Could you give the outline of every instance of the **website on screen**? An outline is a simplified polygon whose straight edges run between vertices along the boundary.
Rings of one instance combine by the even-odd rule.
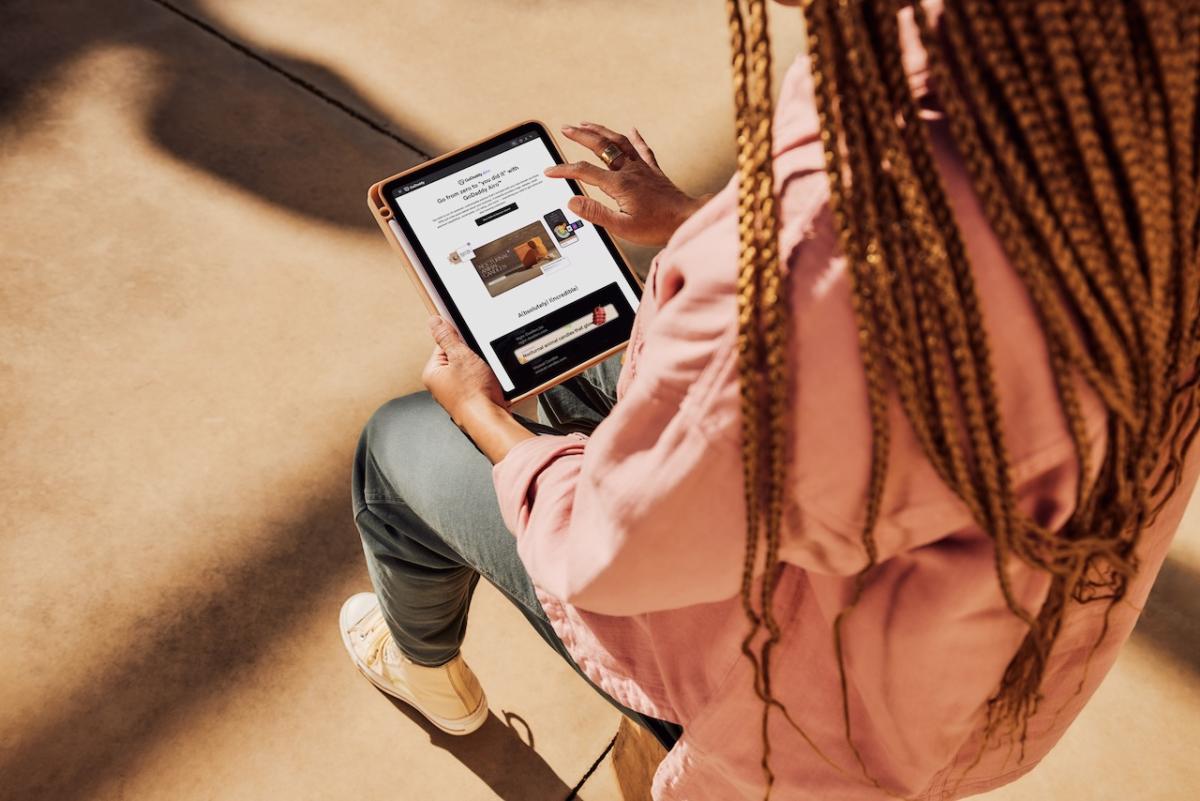
[[[622,341],[639,302],[595,228],[570,214],[566,204],[574,194],[565,180],[548,178],[542,172],[555,161],[538,135],[526,132],[467,161],[394,188],[393,195],[446,290],[452,298],[505,390],[539,383]]]

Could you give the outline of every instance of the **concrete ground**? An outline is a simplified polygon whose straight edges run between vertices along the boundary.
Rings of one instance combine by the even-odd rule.
[[[615,799],[608,749],[618,720],[524,625],[523,619],[489,588],[478,592],[466,651],[493,701],[493,715],[479,734],[461,740],[441,735],[361,681],[344,657],[334,622],[342,598],[368,586],[348,508],[348,466],[357,431],[379,403],[415,388],[426,349],[423,312],[365,210],[364,189],[377,179],[522,118],[538,115],[552,125],[587,119],[643,130],[667,170],[695,193],[720,186],[732,170],[732,136],[722,3],[687,0],[551,3],[534,0],[385,0],[356,8],[327,1],[8,0],[0,6],[0,485],[7,524],[0,544],[0,798],[9,801],[109,799]],[[1200,711],[1200,510],[1195,508],[1135,636],[1099,695],[1040,770],[989,799],[1186,799],[1200,790],[1200,761],[1194,740]],[[777,53],[795,54],[802,38],[797,16],[776,15]]]

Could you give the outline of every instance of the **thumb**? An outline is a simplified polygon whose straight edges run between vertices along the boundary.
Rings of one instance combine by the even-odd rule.
[[[575,196],[568,201],[568,209],[584,220],[608,229],[616,233],[621,226],[621,220],[618,214],[599,202],[591,198],[583,196]]]
[[[460,335],[450,323],[440,316],[435,315],[430,317],[428,323],[430,331],[437,345],[448,354],[453,354],[461,348],[465,348],[465,344]]]

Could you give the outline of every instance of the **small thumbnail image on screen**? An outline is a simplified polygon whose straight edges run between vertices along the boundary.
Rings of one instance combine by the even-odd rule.
[[[474,248],[470,261],[490,295],[497,296],[543,274],[544,268],[558,261],[561,256],[556,240],[547,230],[541,221],[537,221]]]
[[[543,217],[545,221],[554,235],[557,242],[560,246],[567,246],[579,240],[575,233],[576,227],[568,222],[564,212],[560,208],[550,212]]]

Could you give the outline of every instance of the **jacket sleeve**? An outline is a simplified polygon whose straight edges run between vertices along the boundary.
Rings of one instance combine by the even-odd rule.
[[[703,209],[658,257],[647,281],[654,312],[637,319],[619,402],[590,436],[540,436],[520,443],[494,469],[493,475],[503,519],[517,538],[519,553],[535,584],[549,594],[589,611],[618,615],[673,608],[727,598],[738,592],[742,571],[745,529],[738,411],[728,394],[737,392],[735,349],[736,321],[735,278],[737,242],[735,195],[727,190]]]

